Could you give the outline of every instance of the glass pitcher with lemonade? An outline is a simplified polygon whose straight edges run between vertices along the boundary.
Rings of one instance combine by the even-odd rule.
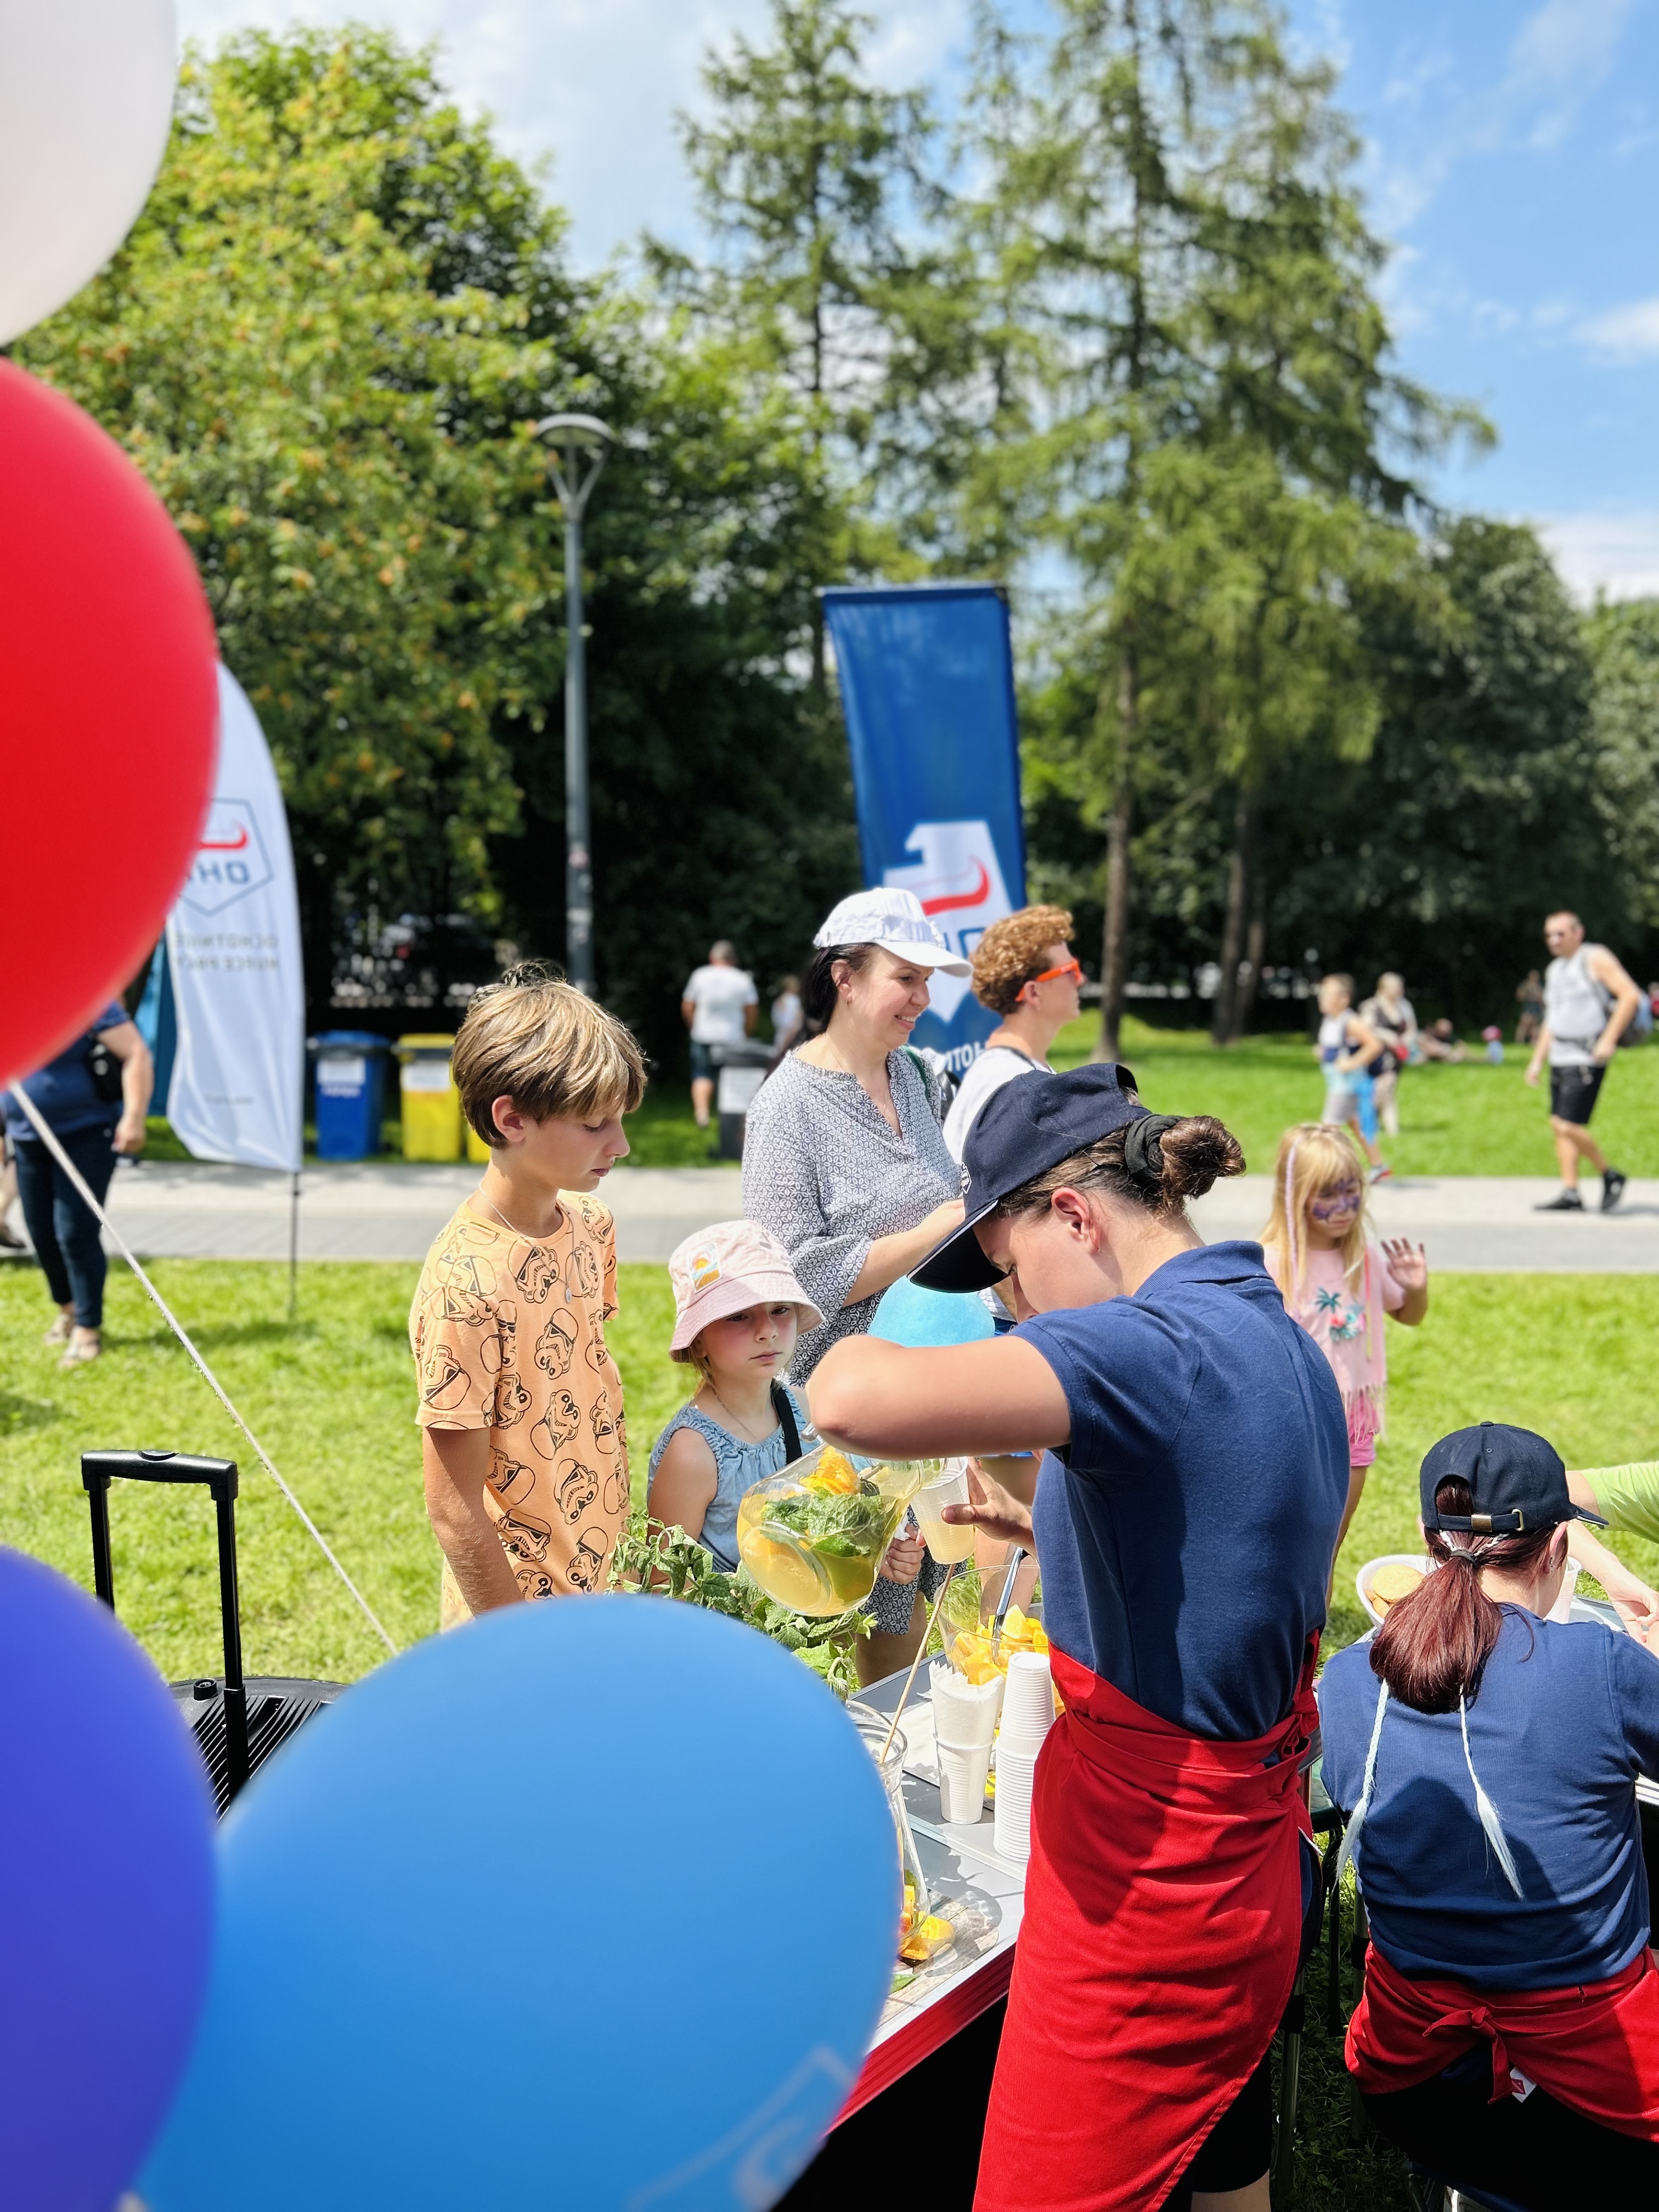
[[[922,1477],[922,1468],[907,1462],[856,1462],[834,1446],[825,1445],[749,1488],[739,1502],[737,1534],[739,1560],[759,1587],[777,1602],[811,1617],[830,1617],[860,1605],[870,1594],[886,1550]]]

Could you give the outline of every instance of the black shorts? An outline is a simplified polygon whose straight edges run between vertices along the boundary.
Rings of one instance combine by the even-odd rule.
[[[694,1038],[690,1044],[691,1077],[693,1080],[714,1079],[717,1072],[713,1061],[711,1046]]]
[[[1551,1115],[1577,1126],[1589,1125],[1606,1072],[1604,1066],[1553,1066],[1550,1071]]]

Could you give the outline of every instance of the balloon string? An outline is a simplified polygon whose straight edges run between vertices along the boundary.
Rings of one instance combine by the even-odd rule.
[[[108,1217],[21,1084],[10,1085],[10,1097],[15,1100],[63,1171],[111,1238],[229,1416],[248,1441],[258,1460],[322,1553],[389,1652],[396,1656],[398,1648],[239,1412],[180,1323]]]

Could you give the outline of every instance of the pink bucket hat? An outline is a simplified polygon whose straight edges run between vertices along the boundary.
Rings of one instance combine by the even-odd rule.
[[[795,1307],[802,1332],[820,1327],[824,1318],[797,1282],[787,1252],[771,1231],[758,1223],[744,1219],[713,1224],[681,1243],[668,1262],[678,1314],[670,1352],[676,1360],[689,1360],[690,1344],[708,1323],[762,1304],[788,1302]]]

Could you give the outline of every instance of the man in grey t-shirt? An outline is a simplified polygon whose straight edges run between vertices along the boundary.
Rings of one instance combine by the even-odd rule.
[[[708,963],[694,970],[682,993],[682,1015],[690,1032],[691,1088],[695,1117],[699,1128],[709,1126],[715,1087],[715,1068],[710,1047],[737,1042],[754,1031],[759,999],[752,977],[736,965],[735,949],[728,940],[719,940],[710,949]]]
[[[1562,1183],[1560,1193],[1537,1210],[1583,1211],[1577,1184],[1581,1155],[1602,1178],[1601,1211],[1610,1211],[1618,1202],[1628,1178],[1609,1164],[1588,1128],[1604,1075],[1622,1034],[1641,1009],[1641,993],[1614,955],[1605,946],[1588,943],[1578,916],[1562,910],[1547,917],[1543,935],[1553,957],[1545,975],[1546,1014],[1525,1078],[1529,1085],[1537,1085],[1547,1058],[1550,1068],[1551,1123]]]

